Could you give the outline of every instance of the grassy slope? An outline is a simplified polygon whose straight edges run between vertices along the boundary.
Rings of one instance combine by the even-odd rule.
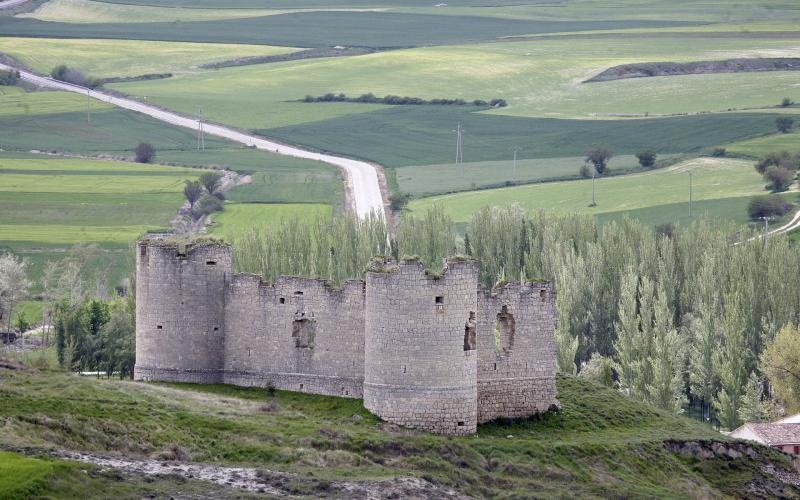
[[[270,398],[263,389],[184,385],[164,386],[89,379],[52,372],[12,372],[0,370],[0,396],[6,404],[0,406],[0,415],[6,422],[0,445],[51,447],[149,456],[176,445],[190,454],[193,460],[231,464],[247,464],[297,473],[309,483],[306,494],[320,493],[326,479],[361,479],[407,475],[421,476],[475,496],[664,496],[733,495],[760,474],[759,463],[750,459],[697,462],[668,452],[664,440],[722,439],[720,435],[698,423],[664,413],[629,400],[615,392],[569,377],[557,381],[562,411],[539,419],[483,425],[475,437],[451,438],[398,429],[383,424],[364,410],[360,401],[279,391]],[[762,456],[778,457],[777,453],[762,450]],[[102,488],[87,494],[103,495]]]
[[[331,213],[331,206],[322,204],[262,204],[241,203],[226,205],[225,211],[215,216],[215,225],[211,228],[211,233],[224,237],[226,241],[235,242],[238,237],[253,227],[280,222],[282,220],[303,220],[312,219],[319,215]]]
[[[116,84],[114,88],[137,95],[147,95],[160,104],[189,112],[197,107],[185,97],[187,88],[206,104],[208,116],[216,120],[250,128],[272,128],[285,125],[317,121],[336,115],[366,112],[376,108],[364,105],[291,103],[307,94],[316,95],[332,92],[408,95],[426,98],[442,97],[476,99],[505,98],[511,106],[489,112],[496,115],[578,118],[607,118],[612,114],[676,113],[726,110],[732,108],[776,106],[786,95],[800,102],[800,88],[792,86],[795,75],[791,72],[761,74],[696,75],[626,80],[591,84],[579,83],[608,67],[620,64],[649,61],[684,61],[798,54],[798,39],[754,39],[737,36],[701,38],[632,38],[622,35],[611,38],[581,40],[559,39],[411,49],[386,52],[356,57],[323,59],[223,69],[216,72],[198,72],[169,80]],[[224,90],[233,84],[238,89],[234,95],[225,95]],[[706,91],[712,84],[719,89],[711,95]]]
[[[677,215],[686,210],[680,206],[688,199],[688,171],[693,171],[693,196],[696,201],[746,197],[763,193],[763,183],[749,161],[702,158],[682,163],[668,168],[640,174],[599,179],[596,184],[597,207],[589,207],[592,197],[592,180],[559,182],[455,194],[425,198],[411,202],[410,208],[419,212],[435,204],[441,205],[457,222],[466,222],[474,211],[484,206],[507,206],[515,203],[529,210],[543,209],[560,213],[575,213],[600,214],[619,212],[670,205]],[[741,221],[747,214],[731,213],[727,217]]]
[[[149,41],[78,39],[69,40],[37,38],[0,37],[0,51],[11,55],[27,66],[41,73],[48,73],[58,64],[67,64],[95,77],[111,77],[134,76],[152,73],[170,73],[177,74],[195,71],[195,66],[250,56],[272,55],[293,52],[293,48],[256,45],[186,43],[177,42],[171,43]]]
[[[773,134],[744,141],[734,143],[726,146],[727,150],[733,153],[757,157],[761,157],[771,152],[779,151],[800,152],[800,131],[795,130],[793,133],[785,134]]]

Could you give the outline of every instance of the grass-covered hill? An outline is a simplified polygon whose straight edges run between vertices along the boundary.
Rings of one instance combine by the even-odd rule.
[[[453,438],[402,429],[382,422],[365,411],[360,400],[226,386],[145,384],[84,378],[55,371],[0,370],[0,447],[8,452],[0,452],[0,498],[23,496],[99,498],[153,495],[240,497],[252,494],[176,474],[152,477],[49,458],[47,450],[60,449],[153,460],[166,465],[176,460],[258,468],[266,492],[301,495],[359,496],[358,485],[378,485],[378,495],[404,495],[382,484],[417,484],[412,494],[422,497],[439,497],[446,492],[478,497],[681,497],[790,496],[800,493],[767,471],[794,471],[787,456],[766,448],[730,442],[704,425],[633,402],[613,391],[570,376],[557,380],[562,411],[529,420],[483,425],[476,436]]]

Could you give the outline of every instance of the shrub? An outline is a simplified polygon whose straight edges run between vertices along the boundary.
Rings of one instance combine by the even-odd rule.
[[[668,222],[667,223],[663,223],[656,226],[655,230],[658,235],[664,236],[671,239],[674,237],[676,231],[676,227],[674,223]]]
[[[507,106],[507,102],[503,99],[499,99],[495,98],[490,101],[489,104],[492,107],[505,107]]]
[[[794,173],[782,166],[769,166],[764,173],[764,178],[768,183],[768,187],[774,192],[785,191],[792,183],[794,179]]]
[[[203,186],[199,181],[195,180],[194,181],[186,180],[184,190],[184,194],[191,207],[193,208],[196,202],[199,200],[203,193]]]
[[[652,167],[655,163],[657,156],[656,152],[650,149],[649,149],[638,152],[636,156],[641,166],[647,168]]]
[[[19,71],[15,70],[0,70],[0,86],[11,86],[15,85],[19,82],[20,76]]]
[[[787,202],[779,196],[775,195],[763,195],[752,198],[748,207],[748,213],[752,220],[762,217],[783,216],[791,210],[793,205]]]
[[[221,183],[222,175],[217,172],[206,172],[199,177],[200,182],[209,194],[215,194],[219,188]]]
[[[201,218],[198,216],[204,216],[213,213],[223,211],[224,207],[224,203],[216,196],[205,194],[195,206],[196,219]]]
[[[579,173],[582,177],[587,178],[592,178],[594,171],[594,170],[593,166],[589,163],[584,163],[581,167],[579,171]]]
[[[78,70],[64,65],[58,65],[51,72],[51,78],[76,85],[85,86],[89,88],[96,88],[102,86],[102,80],[86,76],[85,74]]]
[[[783,107],[788,107],[794,104],[792,100],[788,97],[784,97],[782,101],[780,106]]]
[[[613,362],[611,358],[605,357],[595,352],[588,361],[584,363],[579,373],[579,377],[583,378],[607,387],[613,387],[614,383],[613,378]]]
[[[410,195],[407,193],[398,193],[391,196],[390,206],[393,211],[398,212],[404,210],[410,200]]]
[[[134,160],[138,163],[152,163],[155,157],[156,153],[155,147],[148,143],[140,143],[135,149],[135,156]]]
[[[787,133],[791,131],[794,125],[794,121],[793,118],[787,116],[777,117],[776,122],[776,127],[780,133]]]
[[[793,156],[787,151],[769,153],[760,159],[755,166],[756,171],[763,175],[769,166],[777,166],[785,168],[792,171],[797,170],[800,166],[800,155]]]
[[[726,148],[722,147],[717,147],[712,150],[711,155],[714,157],[725,157],[727,152]]]
[[[601,145],[594,145],[586,152],[586,161],[593,164],[598,174],[601,175],[606,171],[608,161],[612,158],[614,153],[608,147]]]

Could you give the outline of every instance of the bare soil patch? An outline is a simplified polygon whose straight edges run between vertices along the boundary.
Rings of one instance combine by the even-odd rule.
[[[662,62],[637,63],[614,66],[587,80],[583,83],[592,83],[634,78],[699,74],[732,73],[777,71],[795,71],[800,70],[800,58],[740,58],[717,61],[700,61],[684,63]]]

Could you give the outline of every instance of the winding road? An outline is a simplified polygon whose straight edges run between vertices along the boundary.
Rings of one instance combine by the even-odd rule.
[[[111,95],[100,90],[93,90],[29,72],[0,63],[0,69],[17,69],[22,79],[35,85],[83,94],[118,107],[141,113],[170,124],[196,130],[202,126],[203,133],[220,137],[252,147],[278,154],[323,162],[341,168],[345,173],[347,191],[353,212],[364,218],[372,212],[384,217],[384,202],[379,182],[378,167],[366,162],[332,155],[313,152],[297,147],[276,142],[260,136],[248,134],[230,127],[202,122],[195,118],[191,118],[131,99]]]

